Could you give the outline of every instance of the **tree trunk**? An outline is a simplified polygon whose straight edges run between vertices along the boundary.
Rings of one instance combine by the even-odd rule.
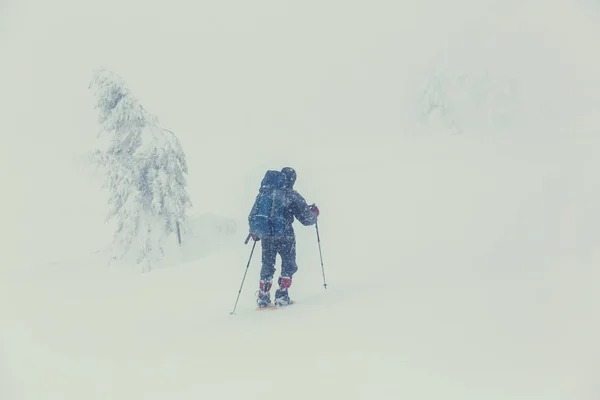
[[[178,220],[176,223],[176,228],[178,243],[181,246],[182,243],[181,238],[180,224]]]

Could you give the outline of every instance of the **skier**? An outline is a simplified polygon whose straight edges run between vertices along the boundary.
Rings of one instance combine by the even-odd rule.
[[[271,303],[270,292],[275,271],[276,255],[280,255],[282,261],[281,272],[278,282],[279,288],[275,293],[274,305],[278,306],[289,305],[291,302],[288,291],[292,283],[292,278],[298,269],[296,262],[296,237],[292,226],[295,217],[305,226],[315,225],[320,212],[316,204],[308,205],[304,198],[293,188],[297,176],[295,170],[289,166],[280,170],[284,177],[282,185],[283,205],[281,209],[283,222],[280,235],[262,234],[250,231],[250,237],[255,241],[262,240],[262,267],[260,273],[259,291],[257,297],[257,303],[260,308],[268,307]],[[249,222],[256,213],[258,199],[249,216]]]

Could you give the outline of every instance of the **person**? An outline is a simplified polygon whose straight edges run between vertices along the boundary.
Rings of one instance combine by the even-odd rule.
[[[254,232],[250,232],[250,237],[255,241],[262,240],[262,265],[260,273],[259,289],[257,293],[257,303],[260,308],[268,307],[271,303],[270,291],[275,273],[275,268],[277,253],[281,258],[282,262],[280,275],[278,279],[278,288],[275,293],[274,302],[275,306],[282,306],[292,304],[288,291],[292,284],[292,279],[298,268],[296,261],[296,239],[292,224],[296,218],[303,226],[310,226],[315,224],[320,213],[316,204],[308,205],[304,198],[293,188],[297,177],[296,171],[290,167],[285,167],[281,171],[285,177],[284,188],[285,197],[284,208],[285,226],[284,230],[285,234],[281,237],[267,236],[258,237]]]

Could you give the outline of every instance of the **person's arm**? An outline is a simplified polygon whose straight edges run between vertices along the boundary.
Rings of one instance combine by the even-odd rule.
[[[317,222],[317,218],[319,214],[319,209],[314,205],[308,205],[304,198],[297,192],[293,190],[292,195],[292,207],[293,213],[296,218],[299,222],[305,226],[309,226],[314,224]]]

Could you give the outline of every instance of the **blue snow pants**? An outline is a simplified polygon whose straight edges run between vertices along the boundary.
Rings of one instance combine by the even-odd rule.
[[[280,238],[268,237],[261,238],[262,246],[262,266],[260,274],[261,280],[271,281],[275,273],[276,257],[278,253],[282,259],[281,276],[287,277],[291,277],[297,272],[298,268],[296,262],[296,245],[295,236],[288,236]]]

